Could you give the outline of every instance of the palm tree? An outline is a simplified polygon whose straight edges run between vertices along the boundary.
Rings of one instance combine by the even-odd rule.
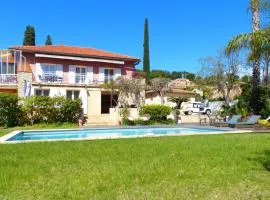
[[[260,11],[265,8],[269,5],[269,0],[250,0],[250,6],[252,14],[252,33],[241,34],[232,39],[229,43],[226,48],[226,54],[230,54],[233,52],[239,51],[240,49],[245,48],[250,49],[250,53],[247,59],[252,62],[253,68],[253,78],[252,91],[252,95],[250,100],[252,108],[255,113],[259,113],[258,106],[259,108],[257,99],[259,95],[260,75],[260,59],[266,49],[269,49],[269,45],[265,45],[266,43],[269,44],[269,30],[260,30]]]

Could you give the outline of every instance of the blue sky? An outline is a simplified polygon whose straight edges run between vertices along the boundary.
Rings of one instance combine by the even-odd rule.
[[[149,18],[151,68],[156,69],[197,72],[200,67],[198,59],[210,55],[215,55],[216,51],[224,46],[231,38],[237,34],[250,31],[250,16],[247,9],[249,5],[249,0],[196,0],[192,1],[176,0],[158,0],[154,1],[138,0],[134,1],[120,0],[103,0],[98,1],[80,0],[75,1],[49,0],[39,1],[35,0],[21,1],[14,0],[1,2],[0,22],[1,26],[0,37],[0,48],[2,49],[14,45],[22,45],[23,35],[26,25],[30,24],[34,26],[36,30],[36,43],[43,46],[47,34],[51,34],[54,44],[58,44],[62,43],[68,45],[87,46],[130,55],[143,58],[143,30],[145,17]],[[142,67],[141,63],[138,68]]]

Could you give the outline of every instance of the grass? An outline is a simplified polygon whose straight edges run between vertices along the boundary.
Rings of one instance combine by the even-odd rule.
[[[10,145],[0,145],[0,199],[126,199],[270,199],[270,134],[235,134],[233,135],[216,135],[173,137],[130,139],[89,141],[27,143]]]

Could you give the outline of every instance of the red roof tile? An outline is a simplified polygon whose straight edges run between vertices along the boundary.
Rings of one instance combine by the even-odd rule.
[[[61,55],[69,55],[76,56],[91,57],[104,58],[113,59],[117,59],[131,61],[136,61],[134,62],[140,61],[140,59],[133,57],[116,53],[109,52],[92,48],[80,47],[61,45],[49,45],[47,46],[18,46],[10,47],[10,49],[22,50],[22,51],[26,52],[43,53],[47,53]]]

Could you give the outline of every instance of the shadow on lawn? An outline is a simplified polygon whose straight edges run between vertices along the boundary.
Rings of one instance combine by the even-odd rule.
[[[267,150],[262,153],[264,154],[261,154],[257,159],[256,157],[256,161],[263,165],[263,166],[266,170],[270,172],[270,150]]]

